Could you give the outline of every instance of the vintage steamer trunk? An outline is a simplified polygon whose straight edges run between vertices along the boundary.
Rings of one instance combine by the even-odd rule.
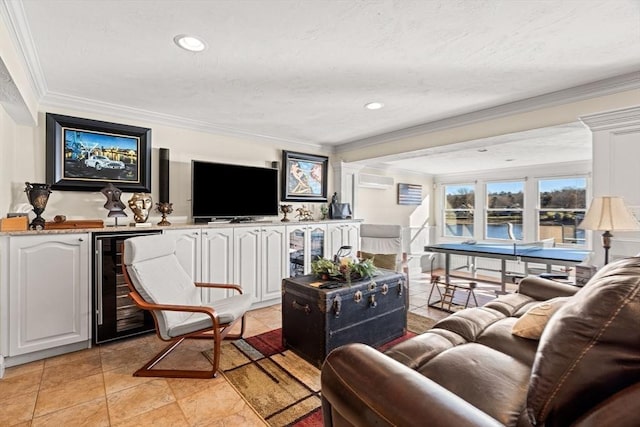
[[[313,287],[313,283],[322,282],[315,276],[309,275],[283,279],[282,320],[283,345],[319,368],[330,351],[344,344],[358,342],[374,346],[378,346],[406,334],[408,292],[405,274],[382,269],[379,274],[372,279],[353,281],[350,286],[345,284],[338,288],[332,289]]]

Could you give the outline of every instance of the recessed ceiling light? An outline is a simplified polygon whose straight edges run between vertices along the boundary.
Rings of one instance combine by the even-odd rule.
[[[365,106],[364,107],[370,110],[375,110],[383,108],[384,104],[380,102],[372,102],[365,104]]]
[[[194,36],[187,35],[181,34],[183,35],[178,35],[174,37],[174,42],[180,47],[186,50],[194,52],[198,52],[202,51],[206,48],[206,44],[198,38]]]

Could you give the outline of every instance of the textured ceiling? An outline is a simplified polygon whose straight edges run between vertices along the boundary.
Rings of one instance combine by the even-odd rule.
[[[337,1],[313,0],[119,1],[111,0],[3,0],[44,105],[81,106],[90,111],[121,109],[133,116],[140,114],[229,134],[316,145],[343,146],[389,132],[639,71],[640,67],[640,2],[636,0],[592,1],[404,0]],[[195,34],[207,42],[207,49],[199,54],[183,51],[172,42],[175,34]],[[385,108],[375,111],[364,110],[363,105],[371,101],[384,102]]]

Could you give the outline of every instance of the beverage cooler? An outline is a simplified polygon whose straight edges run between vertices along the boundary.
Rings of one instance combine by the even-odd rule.
[[[122,272],[122,256],[124,240],[136,236],[162,233],[161,231],[151,230],[147,231],[126,231],[114,233],[107,232],[101,233],[94,233],[93,246],[94,259],[93,264],[93,343],[98,344],[153,331],[155,328],[153,319],[149,312],[139,309],[128,295],[129,291]]]

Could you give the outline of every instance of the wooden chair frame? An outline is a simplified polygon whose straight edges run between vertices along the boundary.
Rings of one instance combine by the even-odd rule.
[[[242,339],[245,328],[245,314],[232,322],[221,324],[213,307],[157,304],[150,303],[144,300],[134,287],[129,275],[125,264],[123,262],[122,267],[125,280],[130,291],[129,295],[139,308],[150,311],[155,323],[156,335],[162,340],[170,343],[146,364],[132,375],[138,377],[198,378],[213,378],[217,376],[221,349],[221,341],[225,339],[233,340]],[[212,369],[208,370],[156,369],[152,369],[186,339],[213,339],[213,356]],[[198,313],[203,313],[211,317],[212,326],[166,340],[160,335],[156,312],[161,310]],[[205,288],[232,289],[242,294],[243,292],[240,286],[232,284],[194,282],[195,286]],[[239,321],[241,322],[240,333],[228,334]]]

